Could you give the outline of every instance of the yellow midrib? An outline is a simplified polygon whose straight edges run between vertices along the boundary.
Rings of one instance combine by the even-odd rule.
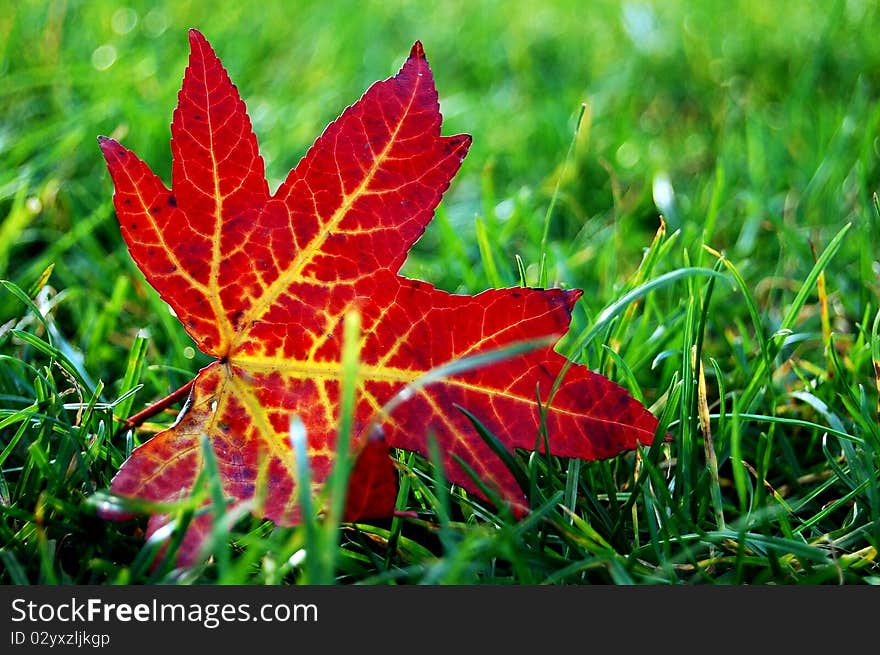
[[[231,324],[228,320],[220,296],[219,272],[221,259],[221,238],[223,222],[223,195],[220,188],[220,177],[218,171],[218,165],[214,150],[214,138],[213,123],[210,108],[209,91],[203,53],[202,60],[202,72],[205,100],[206,104],[205,113],[208,126],[209,144],[209,150],[214,187],[214,229],[212,237],[212,248],[211,267],[209,277],[209,299],[216,318],[216,323],[221,334],[221,342],[215,350],[222,353],[226,351],[226,346],[232,343],[234,336]]]
[[[284,376],[302,378],[341,379],[341,365],[337,362],[319,362],[295,360],[283,358],[276,359],[252,357],[231,357],[228,364],[252,373],[269,372],[277,372]],[[408,386],[416,381],[428,371],[366,364],[362,362],[358,367],[358,381],[363,382],[371,381],[396,383]],[[432,381],[426,387],[440,383],[472,392],[510,400],[535,406],[536,400],[532,397],[526,397],[500,389],[481,386],[453,376]],[[584,414],[566,409],[552,404],[548,411],[575,418],[585,418]],[[620,422],[600,417],[590,416],[592,420],[613,424]]]

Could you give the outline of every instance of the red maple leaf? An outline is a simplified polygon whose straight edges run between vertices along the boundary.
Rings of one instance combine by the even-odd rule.
[[[284,526],[301,521],[293,453],[289,442],[290,417],[299,416],[306,430],[312,481],[317,492],[334,464],[339,406],[343,317],[356,309],[363,323],[352,436],[355,462],[345,515],[347,520],[390,516],[394,511],[396,476],[387,448],[392,447],[427,453],[427,434],[436,436],[448,480],[483,495],[456,456],[520,513],[526,510],[525,496],[509,469],[480,437],[458,406],[474,414],[508,448],[533,449],[542,423],[538,394],[545,404],[558,375],[568,368],[543,416],[551,454],[590,460],[609,457],[653,440],[658,421],[618,385],[580,365],[571,365],[548,344],[411,389],[411,397],[382,414],[383,406],[427,372],[451,361],[544,336],[554,342],[566,332],[579,290],[517,288],[489,290],[474,296],[454,295],[398,274],[410,247],[420,237],[471,144],[469,135],[440,136],[441,116],[431,71],[418,41],[398,74],[373,86],[328,127],[273,195],[267,186],[263,163],[243,101],[205,38],[195,30],[189,32],[191,54],[171,127],[173,164],[171,192],[141,159],[112,139],[98,139],[115,186],[114,203],[131,256],[203,352],[216,359],[195,376],[187,405],[176,423],[134,450],[111,483],[115,494],[164,502],[187,496],[204,464],[199,436],[206,435],[217,458],[224,493],[232,502],[265,498],[252,512]],[[193,522],[177,561],[191,563],[209,523]],[[370,421],[378,421],[385,442],[367,439]],[[153,515],[148,530],[154,533],[168,518]],[[120,513],[105,509],[104,517],[121,518]]]

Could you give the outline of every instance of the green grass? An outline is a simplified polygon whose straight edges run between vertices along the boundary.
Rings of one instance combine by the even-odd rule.
[[[259,584],[314,582],[368,583],[863,584],[880,582],[880,429],[875,365],[880,364],[880,210],[872,202],[880,185],[880,8],[869,2],[572,2],[478,2],[420,3],[235,3],[219,13],[188,3],[35,2],[14,3],[0,12],[0,280],[0,464],[0,582],[13,584],[209,582]],[[161,544],[143,542],[143,520],[107,522],[95,517],[96,502],[131,449],[174,419],[171,411],[136,432],[122,430],[122,419],[180,386],[206,361],[133,265],[121,239],[111,203],[112,187],[94,137],[103,133],[120,138],[169,180],[168,126],[186,61],[188,27],[199,27],[212,42],[248,104],[274,189],[326,124],[373,82],[396,71],[414,40],[421,39],[435,73],[447,133],[472,133],[474,147],[403,272],[451,291],[474,293],[490,286],[541,283],[586,289],[561,351],[616,380],[653,410],[673,440],[605,461],[586,462],[519,453],[509,463],[526,484],[534,511],[521,521],[447,484],[430,459],[401,452],[399,508],[417,515],[363,525],[338,525],[338,514],[291,529],[235,514],[214,526],[211,563],[186,572],[149,564]],[[199,493],[210,499],[219,490],[208,466]],[[199,499],[174,509],[185,525]]]

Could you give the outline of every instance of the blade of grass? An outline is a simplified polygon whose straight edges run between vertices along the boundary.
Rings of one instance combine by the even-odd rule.
[[[205,547],[208,553],[213,553],[221,578],[229,570],[231,561],[227,544],[228,532],[225,522],[227,511],[227,504],[223,490],[222,480],[214,450],[207,434],[202,433],[199,438],[203,461],[203,470],[211,504],[211,513],[212,519],[211,536]]]
[[[474,427],[477,433],[486,444],[501,461],[514,477],[519,485],[524,491],[529,485],[529,477],[528,473],[521,465],[503,443],[492,433],[485,426],[476,416],[463,407],[456,404],[455,408],[465,415]]]
[[[320,531],[313,506],[310,458],[308,452],[307,435],[304,423],[299,416],[292,416],[289,425],[289,437],[291,444],[297,483],[297,496],[301,511],[305,553],[304,568],[304,582],[311,584],[319,584],[326,579],[322,569],[323,561],[319,553],[322,546],[320,536]]]
[[[549,236],[551,218],[560,193],[562,183],[565,178],[578,141],[578,137],[583,119],[589,106],[582,102],[576,122],[574,132],[564,159],[562,169],[557,177],[551,198],[545,214],[543,230],[540,246],[540,254],[539,287],[546,288],[548,283],[547,263],[548,253],[547,249]]]
[[[476,237],[485,273],[490,285],[495,288],[500,288],[504,286],[493,254],[494,250],[489,241],[489,237],[483,220],[479,215],[475,217]]]
[[[792,329],[795,325],[798,317],[819,276],[823,272],[840,248],[846,235],[852,226],[852,223],[847,223],[835,236],[817,260],[812,269],[801,286],[779,325],[779,331]],[[760,359],[750,381],[738,398],[740,408],[748,411],[770,371],[770,363],[778,353],[780,346],[779,341],[769,344],[767,356]]]
[[[145,364],[149,340],[147,334],[143,331],[139,331],[132,345],[127,359],[126,368],[119,391],[120,394],[125,394],[139,387],[141,378]],[[134,393],[118,404],[116,408],[118,415],[119,427],[127,426],[127,420],[134,401]]]

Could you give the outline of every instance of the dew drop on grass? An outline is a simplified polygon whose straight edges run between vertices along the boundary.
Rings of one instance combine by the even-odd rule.
[[[111,18],[111,25],[114,32],[120,35],[128,34],[136,25],[138,21],[138,14],[134,9],[127,7],[116,9]]]
[[[496,205],[495,212],[496,217],[501,221],[506,221],[513,215],[515,208],[513,200],[509,199],[505,199]]]
[[[183,350],[183,355],[186,359],[191,360],[195,357],[195,349],[190,346],[186,346]]]
[[[306,549],[299,549],[292,554],[288,560],[289,565],[294,568],[298,567],[305,561],[306,555]]]
[[[117,58],[117,52],[115,47],[110,44],[100,45],[92,54],[91,61],[94,68],[99,71],[103,71],[109,69],[115,62]]]
[[[652,187],[653,198],[656,206],[665,214],[673,213],[674,190],[669,177],[664,171],[656,174],[653,180]]]
[[[640,156],[637,148],[631,142],[623,142],[618,148],[616,152],[616,159],[620,165],[627,168],[631,168],[639,162]]]
[[[663,39],[660,33],[656,16],[652,7],[645,3],[635,2],[625,2],[622,7],[622,14],[621,19],[624,31],[638,49],[648,52],[657,50],[663,45]]]
[[[105,513],[107,514],[119,511],[119,507],[118,503],[107,500],[102,500],[97,503],[97,511],[100,513]]]
[[[145,15],[143,23],[145,32],[152,37],[157,37],[164,33],[168,26],[168,22],[166,14],[164,10],[160,8],[153,8]]]
[[[35,196],[30,196],[26,201],[25,205],[27,209],[31,214],[35,215],[39,213],[42,209],[42,203],[39,198]]]
[[[139,61],[135,64],[134,71],[137,78],[144,80],[152,78],[156,75],[157,68],[154,56],[150,54]]]

